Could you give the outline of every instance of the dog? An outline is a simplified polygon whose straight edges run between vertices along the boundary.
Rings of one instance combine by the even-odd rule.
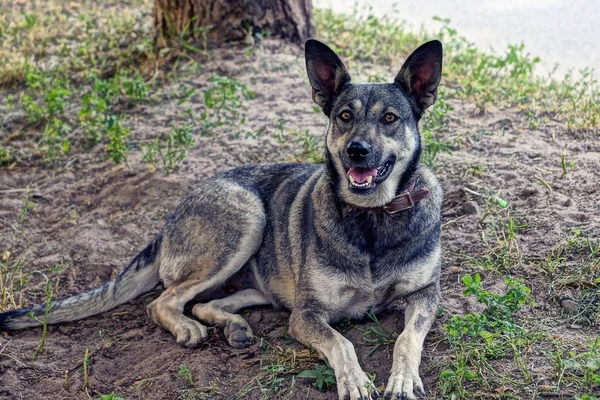
[[[305,61],[313,99],[329,119],[326,135],[326,156],[324,164],[284,164],[246,165],[202,181],[169,215],[162,230],[115,279],[94,290],[53,302],[47,319],[50,324],[77,320],[112,309],[151,290],[161,281],[166,289],[147,308],[148,314],[158,324],[173,334],[180,345],[193,348],[207,339],[207,324],[221,327],[229,344],[240,349],[253,343],[252,327],[237,312],[246,307],[268,305],[290,309],[289,332],[295,339],[323,355],[335,371],[339,399],[368,399],[381,397],[360,365],[352,343],[330,326],[343,318],[362,318],[370,311],[378,314],[405,299],[405,327],[395,342],[391,372],[383,397],[412,399],[424,393],[419,367],[424,340],[435,319],[440,296],[442,188],[431,171],[421,163],[422,146],[418,123],[425,110],[435,102],[442,69],[442,44],[435,40],[423,44],[409,56],[392,83],[354,84],[339,56],[324,44],[312,38],[305,43]],[[12,330],[39,326],[45,305],[0,313],[0,330]],[[215,289],[243,274],[244,287],[228,297],[210,299]],[[185,304],[203,295],[209,299],[192,307],[193,319],[183,314]]]

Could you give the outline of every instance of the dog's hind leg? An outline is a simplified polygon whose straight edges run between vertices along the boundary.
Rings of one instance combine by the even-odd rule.
[[[207,338],[207,328],[199,322],[183,315],[184,305],[198,295],[205,295],[222,285],[245,265],[260,247],[265,223],[264,209],[259,198],[248,190],[229,182],[215,180],[202,185],[189,197],[181,203],[165,226],[160,271],[160,277],[167,288],[161,295],[148,306],[148,312],[154,321],[172,333],[180,345],[193,348]]]
[[[265,295],[258,290],[254,289],[245,289],[225,298],[214,300],[204,304],[196,304],[192,310],[193,315],[200,320],[212,325],[217,325],[223,329],[226,338],[229,344],[235,348],[244,348],[251,344],[253,340],[253,333],[251,328],[245,319],[236,313],[242,309],[247,307],[271,304]]]

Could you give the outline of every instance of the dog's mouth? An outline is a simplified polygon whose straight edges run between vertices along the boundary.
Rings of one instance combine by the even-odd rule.
[[[395,161],[392,157],[383,164],[377,167],[372,168],[364,167],[352,167],[348,169],[347,174],[350,188],[361,191],[373,189],[387,179],[391,171]]]

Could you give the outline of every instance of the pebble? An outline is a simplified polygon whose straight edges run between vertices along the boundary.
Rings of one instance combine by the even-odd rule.
[[[578,309],[578,303],[575,301],[571,299],[563,299],[559,301],[561,306],[566,311],[570,313],[576,313]]]
[[[474,201],[468,201],[464,203],[463,203],[461,207],[463,214],[474,215],[478,215],[480,211],[479,212],[479,207],[477,203]]]
[[[527,188],[522,189],[521,193],[522,197],[529,197],[537,194],[539,191],[538,189],[530,187],[525,187]]]

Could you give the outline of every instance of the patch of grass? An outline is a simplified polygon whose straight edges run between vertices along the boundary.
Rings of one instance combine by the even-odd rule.
[[[582,234],[581,230],[574,229],[564,242],[552,249],[541,263],[541,268],[549,275],[548,296],[551,302],[559,306],[566,301],[572,302],[575,306],[571,309],[559,307],[561,317],[569,323],[587,326],[598,326],[600,322],[600,244],[598,240]]]
[[[528,225],[517,222],[508,212],[497,205],[492,197],[486,200],[486,209],[483,215],[480,219],[480,223],[485,228],[481,233],[482,242],[486,250],[484,254],[473,257],[469,256],[468,258],[470,266],[480,269],[493,271],[499,274],[506,273],[510,273],[522,263],[522,256],[517,239],[517,234],[521,232]]]
[[[323,143],[324,138],[320,136],[314,135],[307,129],[303,130],[294,130],[289,134],[299,142],[301,149],[295,153],[297,160],[315,163],[321,163],[325,161]]]
[[[215,76],[209,79],[210,86],[203,93],[204,103],[205,109],[199,117],[200,129],[201,136],[212,136],[216,128],[225,127],[232,130],[232,137],[238,137],[245,132],[242,127],[246,121],[246,113],[247,108],[245,101],[252,99],[254,94],[247,86],[236,79],[222,76]]]
[[[31,317],[38,320],[42,325],[42,335],[41,339],[40,344],[36,350],[33,355],[33,360],[36,361],[39,355],[40,354],[44,353],[47,334],[48,320],[49,315],[51,308],[53,304],[53,289],[51,280],[47,276],[43,275],[46,281],[45,288],[45,293],[44,314],[43,319],[40,319],[35,316],[33,312],[29,313]]]
[[[101,395],[97,398],[100,400],[124,400],[126,399],[115,394],[115,392],[114,391],[109,394],[103,395]]]
[[[319,391],[324,391],[336,385],[336,378],[334,370],[328,366],[321,364],[317,364],[314,369],[309,369],[302,371],[295,377],[302,378],[315,379],[313,384]]]
[[[600,386],[600,339],[597,338],[589,340],[584,349],[579,349],[575,351],[562,343],[555,341],[555,350],[549,353],[553,360],[556,385],[556,391],[560,392],[565,390],[583,392],[585,397],[599,392]]]
[[[104,3],[88,2],[59,2],[39,0],[34,0],[16,5],[10,2],[0,2],[0,60],[0,85],[13,85],[24,81],[28,68],[32,65],[55,77],[77,80],[82,79],[90,73],[109,75],[120,69],[135,66],[143,70],[150,70],[156,60],[152,44],[152,5],[150,0],[129,0],[107,7]]]
[[[480,274],[465,275],[462,280],[466,288],[462,293],[466,296],[473,296],[484,308],[482,312],[474,312],[463,315],[453,315],[444,327],[452,353],[450,359],[445,361],[439,376],[441,393],[450,398],[492,398],[490,393],[499,393],[495,390],[507,384],[519,387],[531,382],[532,378],[522,351],[541,337],[539,333],[529,331],[520,325],[515,314],[525,306],[535,304],[528,287],[520,280],[510,277],[503,278],[507,289],[503,294],[494,293],[483,288]],[[520,372],[522,378],[513,378],[494,369],[494,360],[511,358]],[[518,397],[502,392],[497,398]],[[480,388],[485,388],[485,394],[481,393]]]
[[[258,362],[260,366],[259,373],[243,386],[231,399],[244,399],[252,393],[258,392],[258,397],[265,400],[275,398],[280,398],[284,397],[285,393],[289,393],[294,390],[295,385],[296,375],[304,371],[312,369],[316,369],[320,362],[315,352],[305,348],[301,350],[295,350],[291,348],[282,348],[278,346],[273,346],[265,340],[261,338],[260,347],[264,352],[261,358],[252,363]],[[325,370],[321,369],[319,371],[326,375]],[[328,380],[324,375],[321,379]]]
[[[14,247],[18,239],[23,236],[23,230],[28,213],[36,206],[30,200],[30,191],[28,187],[23,205],[21,208],[17,222],[13,229],[13,233],[8,247],[4,249],[0,255],[0,311],[5,311],[22,308],[23,304],[23,291],[30,275],[23,270],[26,263],[23,258],[14,259]]]
[[[184,365],[179,365],[178,370],[178,376],[184,378],[189,384],[190,385],[194,385],[194,381],[192,371]]]
[[[396,332],[387,330],[380,322],[376,315],[371,310],[366,315],[374,322],[375,326],[370,326],[364,329],[362,328],[358,328],[362,333],[363,344],[364,344],[373,348],[365,355],[365,359],[379,349],[383,347],[385,351],[389,351],[390,347],[394,346],[397,336]]]
[[[187,150],[193,146],[195,142],[192,136],[191,126],[188,124],[181,126],[176,126],[169,131],[165,136],[158,136],[151,142],[142,144],[143,161],[155,167],[159,167],[163,172],[167,174],[175,170],[180,163],[184,160]]]

